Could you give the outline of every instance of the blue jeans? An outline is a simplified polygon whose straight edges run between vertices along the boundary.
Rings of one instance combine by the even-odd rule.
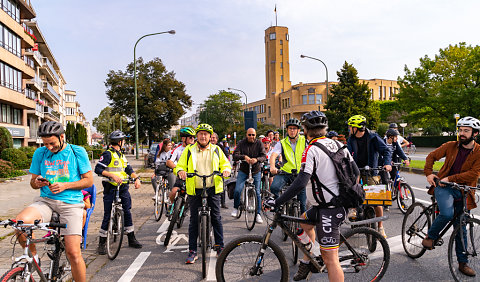
[[[434,240],[438,239],[439,235],[441,231],[448,223],[454,216],[454,214],[459,214],[463,212],[463,208],[462,195],[460,191],[455,189],[451,188],[451,186],[447,186],[443,187],[436,187],[434,191],[436,200],[438,204],[438,207],[440,212],[432,224],[432,225],[428,232],[428,237]],[[467,256],[464,254],[462,254],[463,250],[460,234],[461,233],[457,233],[455,240],[455,249],[457,257],[457,262],[468,262]],[[465,246],[467,246],[467,237],[466,228],[467,227],[463,226],[463,231]],[[460,218],[457,218],[453,225],[454,227],[458,226]]]
[[[248,174],[245,173],[241,171],[238,171],[235,189],[234,192],[234,209],[238,209],[240,202],[241,193],[245,185],[245,183],[248,178]],[[254,183],[256,191],[258,206],[257,213],[260,213],[261,209],[261,198],[260,194],[261,180],[261,172],[252,175],[254,180]]]
[[[281,191],[282,187],[286,185],[286,183],[289,179],[293,181],[293,177],[290,175],[279,174],[274,177],[274,178],[270,188],[271,192],[277,197],[279,196],[279,192]],[[302,215],[306,210],[306,192],[304,188],[301,193],[299,193],[297,197],[300,203],[300,209]]]
[[[129,193],[129,188],[128,184],[122,184],[120,187],[119,194],[124,214],[124,228],[130,232],[134,231],[133,230],[133,223],[131,211],[132,203],[131,197]],[[103,198],[104,206],[104,214],[101,226],[101,230],[108,231],[108,225],[110,218],[112,206],[115,196],[115,186],[107,182],[102,182],[104,189],[104,194]]]

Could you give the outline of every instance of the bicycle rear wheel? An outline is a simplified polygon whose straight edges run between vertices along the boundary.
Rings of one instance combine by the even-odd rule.
[[[403,183],[400,183],[400,187],[398,189],[394,188],[397,192],[397,204],[400,210],[403,214],[405,214],[410,206],[414,203],[415,203],[415,198],[413,190],[409,184],[405,183],[401,182]]]
[[[426,250],[423,246],[422,241],[427,235],[428,230],[431,225],[431,220],[430,216],[426,213],[426,207],[422,203],[416,202],[408,209],[403,219],[401,232],[402,240],[403,247],[407,255],[412,258],[419,258],[424,254]]]
[[[155,188],[154,210],[155,220],[158,221],[160,220],[163,214],[164,204],[165,200],[164,195],[164,189],[163,180],[161,181],[157,181],[157,184]]]
[[[346,232],[341,239],[339,250],[339,258],[341,266],[345,274],[344,279],[347,281],[380,281],[387,270],[390,259],[390,251],[389,246],[385,238],[379,232],[367,227],[357,227]],[[370,237],[378,243],[374,251],[371,251],[367,238]]]
[[[298,261],[298,253],[299,255],[298,246],[294,243],[293,239],[291,243],[292,251],[292,255],[293,265],[297,265],[296,264]],[[294,204],[293,204],[289,213],[289,215],[293,216],[294,217],[300,217],[300,211],[298,205]],[[295,233],[296,235],[297,228],[299,228],[300,227],[298,222],[290,222],[290,229],[294,235]]]
[[[109,223],[108,227],[107,236],[107,255],[110,260],[114,260],[117,256],[120,250],[122,244],[124,232],[124,220],[123,211],[117,207],[118,208],[112,207],[112,212]]]
[[[7,271],[0,279],[1,282],[7,282],[21,281],[25,281],[23,277],[24,267],[16,267]],[[33,282],[33,278],[31,275],[30,277],[30,279],[31,277]]]
[[[256,222],[256,218],[258,206],[258,203],[255,188],[254,186],[246,186],[245,189],[246,189],[244,205],[245,207],[245,220],[247,229],[250,231],[254,228]]]
[[[373,236],[367,235],[367,240],[370,251],[373,252],[375,251],[377,244],[377,242]],[[365,219],[372,219],[376,217],[375,212],[373,207],[367,207],[364,209]],[[377,230],[377,224],[376,222],[372,222],[374,223],[366,224],[366,226],[372,228],[373,230]]]
[[[216,275],[217,281],[279,281],[286,282],[289,278],[289,267],[283,251],[277,244],[270,240],[264,252],[263,260],[258,263],[258,269],[252,273],[257,263],[257,257],[262,249],[263,237],[256,235],[248,235],[233,240],[227,244],[217,260],[216,265]]]
[[[473,218],[466,218],[466,235],[464,232],[463,236],[466,244],[466,254],[465,256],[468,261],[468,264],[470,267],[478,272],[480,269],[480,259],[479,255],[480,251],[480,220]],[[458,268],[458,259],[456,253],[454,244],[456,235],[460,233],[461,229],[459,224],[451,235],[449,240],[448,249],[448,259],[450,271],[455,281],[478,281],[478,276],[472,277],[467,276],[460,272]],[[465,250],[461,246],[462,251]],[[461,245],[462,243],[458,240]]]

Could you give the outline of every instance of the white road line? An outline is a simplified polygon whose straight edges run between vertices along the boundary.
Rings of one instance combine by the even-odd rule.
[[[209,259],[207,273],[206,281],[216,281],[216,275],[215,271],[216,261],[216,251],[212,249],[209,256]]]
[[[418,190],[426,192],[429,190],[425,188],[423,188],[413,186],[411,186],[412,188]]]
[[[166,231],[167,231],[170,220],[169,222],[167,216],[164,221],[157,231],[157,233],[162,233]]]
[[[144,263],[151,253],[152,252],[141,252],[130,266],[118,281],[119,282],[131,282],[135,275]]]
[[[416,198],[415,201],[415,202],[419,201],[418,202],[428,205],[427,206],[431,205],[431,201],[428,201]]]

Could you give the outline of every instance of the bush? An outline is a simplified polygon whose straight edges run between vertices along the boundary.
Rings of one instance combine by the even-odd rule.
[[[386,132],[389,128],[389,124],[385,123],[379,123],[377,127],[377,134],[382,138],[384,137]]]
[[[4,149],[11,148],[13,148],[13,139],[9,131],[4,127],[0,127],[0,156]]]
[[[449,141],[454,141],[456,140],[456,136],[413,136],[412,139],[413,144],[417,147],[432,147],[436,148]]]
[[[0,178],[3,178],[12,177],[10,176],[15,170],[11,162],[0,159]]]
[[[95,149],[91,150],[93,151],[93,158],[95,159],[99,159],[103,152],[103,150],[101,149]]]
[[[27,155],[27,158],[31,160],[33,157],[34,153],[37,148],[35,147],[22,147],[18,149],[22,151]]]
[[[30,165],[31,161],[30,162],[27,156],[24,152],[18,149],[10,148],[9,148],[2,151],[1,156],[2,159],[8,161],[12,163],[15,169],[28,169]]]

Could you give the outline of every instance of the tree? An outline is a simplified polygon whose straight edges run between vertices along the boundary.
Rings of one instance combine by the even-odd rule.
[[[100,132],[106,136],[116,129],[120,130],[120,118],[122,121],[122,131],[133,136],[134,132],[133,127],[129,127],[129,123],[126,117],[118,114],[112,114],[112,108],[107,106],[103,109],[97,117],[93,119],[93,124],[99,133]]]
[[[9,130],[4,127],[1,127],[0,125],[0,154],[5,149],[9,148],[13,148],[13,139]]]
[[[75,133],[75,143],[73,144],[80,145],[88,145],[86,128],[82,125],[79,123],[76,124]]]
[[[371,94],[367,83],[360,83],[358,77],[358,72],[352,65],[345,62],[341,70],[337,72],[339,83],[332,86],[331,95],[329,95],[327,103],[325,107],[330,129],[345,134],[347,130],[345,123],[352,115],[364,115],[367,119],[367,127],[370,128],[375,129],[380,119],[380,112],[379,105],[373,102],[370,98]]]
[[[400,92],[397,96],[399,103],[408,113],[407,120],[419,127],[430,128],[430,132],[453,129],[455,125],[454,113],[458,113],[462,116],[471,116],[478,117],[478,109],[480,105],[480,47],[461,43],[454,45],[450,45],[444,49],[440,49],[438,54],[433,58],[426,56],[420,59],[420,66],[412,70],[405,66],[405,76],[397,78],[400,88]]]
[[[141,57],[137,59],[137,78],[139,134],[144,140],[147,135],[151,142],[156,139],[176,124],[178,120],[192,104],[191,97],[186,92],[184,83],[176,80],[174,71],[168,71],[159,58],[155,58],[151,61],[145,63]],[[111,70],[108,74],[105,84],[107,88],[106,93],[112,108],[111,116],[118,114],[125,116],[128,120],[128,126],[133,129],[135,122],[134,81],[134,64],[130,62],[125,71],[115,71]],[[119,125],[116,121],[114,126],[118,127]]]
[[[239,124],[243,121],[242,114],[243,113],[242,109],[241,96],[238,94],[221,90],[216,94],[210,95],[200,106],[201,109],[199,119],[201,123],[207,123],[211,125],[216,133],[222,136],[233,132],[234,125]]]
[[[65,133],[67,142],[71,144],[76,144],[75,141],[76,135],[75,131],[75,127],[74,123],[70,122],[67,123],[66,131]]]

